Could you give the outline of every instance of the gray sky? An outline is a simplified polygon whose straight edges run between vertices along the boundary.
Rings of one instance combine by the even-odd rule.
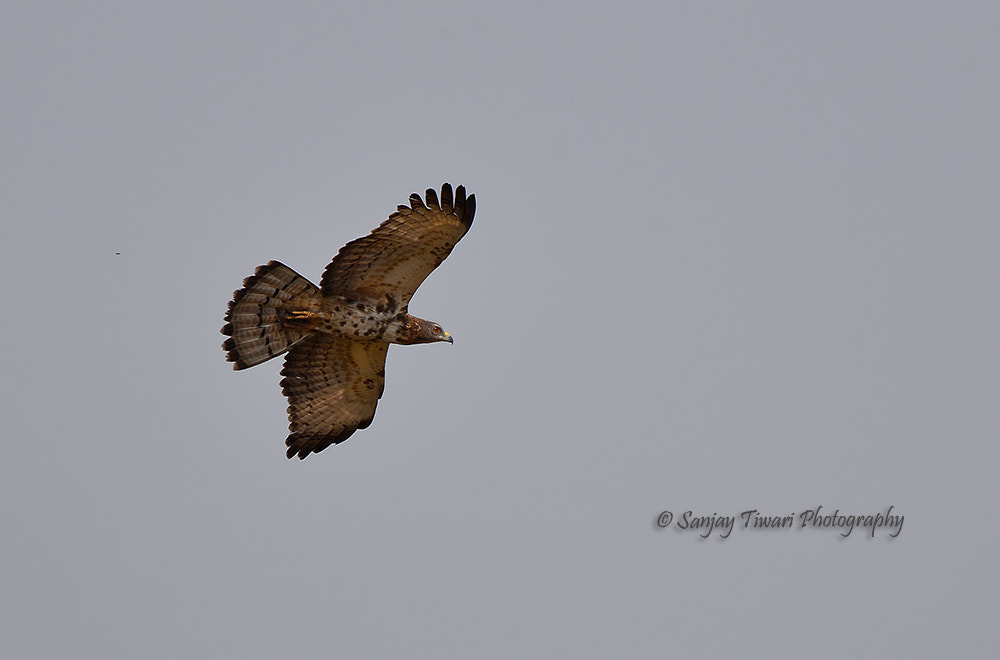
[[[19,3],[0,18],[2,275],[7,299],[3,328],[0,590],[0,647],[8,658],[226,658],[989,657],[1000,603],[995,557],[1000,375],[1000,185],[1000,12],[993,3],[424,3],[159,3]],[[475,227],[414,297],[411,312],[443,323],[456,343],[390,349],[385,393],[373,426],[306,462],[283,458],[287,423],[276,361],[236,374],[224,360],[219,329],[232,290],[261,263],[278,258],[314,280],[344,242],[369,232],[411,193],[446,181],[465,184],[479,199]],[[891,506],[906,519],[898,538],[832,529],[735,530],[726,540],[654,524],[660,512],[731,515],[751,509],[782,516],[813,509],[875,515]]]

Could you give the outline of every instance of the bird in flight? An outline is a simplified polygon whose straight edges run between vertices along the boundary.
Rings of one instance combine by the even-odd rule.
[[[404,345],[454,341],[440,325],[408,314],[408,303],[419,285],[448,255],[473,224],[476,197],[445,182],[439,198],[435,189],[427,189],[424,198],[411,193],[408,206],[398,206],[397,211],[368,235],[345,244],[324,272],[319,287],[283,264],[273,260],[257,269],[233,295],[221,332],[228,337],[222,345],[235,370],[245,369],[286,353],[280,386],[288,401],[289,430],[287,456],[303,458],[347,439],[357,430],[370,426],[379,400],[384,390],[386,353],[390,344]]]

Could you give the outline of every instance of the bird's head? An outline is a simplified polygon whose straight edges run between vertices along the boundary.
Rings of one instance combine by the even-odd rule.
[[[421,331],[417,343],[447,342],[453,345],[453,339],[450,334],[443,329],[439,324],[429,321],[421,321]]]
[[[403,333],[398,343],[405,344],[416,344],[440,342],[454,343],[451,335],[442,328],[440,324],[407,315]]]

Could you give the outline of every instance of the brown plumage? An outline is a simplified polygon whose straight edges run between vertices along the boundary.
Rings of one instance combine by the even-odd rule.
[[[276,260],[257,268],[231,300],[221,333],[230,336],[222,345],[237,371],[259,364],[287,351],[280,385],[289,402],[288,457],[304,457],[347,439],[355,430],[369,427],[384,389],[386,354],[390,343],[413,344],[452,340],[440,325],[410,315],[407,310],[410,299],[421,283],[447,256],[472,225],[475,212],[475,196],[444,183],[439,200],[435,189],[427,189],[424,199],[411,194],[409,206],[402,206],[369,235],[347,243],[324,271],[320,288]]]

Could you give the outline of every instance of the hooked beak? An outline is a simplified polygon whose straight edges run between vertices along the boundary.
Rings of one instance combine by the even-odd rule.
[[[454,342],[452,337],[449,333],[445,332],[445,339],[449,344],[453,344]]]

